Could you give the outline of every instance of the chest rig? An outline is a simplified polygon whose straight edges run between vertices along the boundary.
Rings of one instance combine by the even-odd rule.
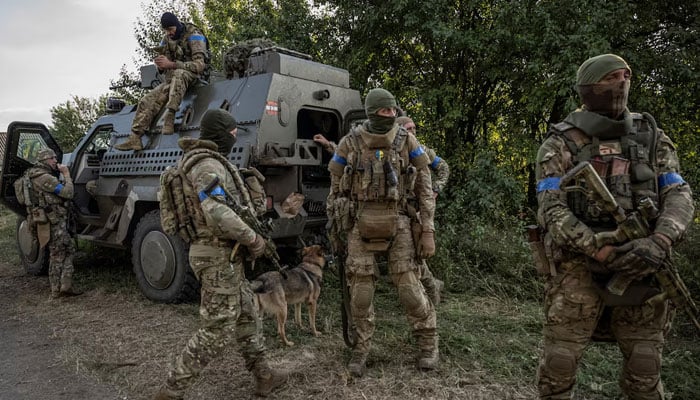
[[[640,211],[646,218],[648,223],[652,226],[659,201],[657,175],[656,147],[658,132],[653,118],[647,114],[632,113],[633,124],[630,133],[619,136],[602,138],[588,135],[567,122],[562,122],[553,126],[553,133],[562,138],[571,154],[571,160],[574,165],[584,161],[590,162],[620,206],[627,212]],[[614,229],[616,225],[611,215],[604,212],[599,205],[592,201],[582,191],[568,191],[567,196],[567,203],[574,214],[583,222],[592,228],[601,230]]]

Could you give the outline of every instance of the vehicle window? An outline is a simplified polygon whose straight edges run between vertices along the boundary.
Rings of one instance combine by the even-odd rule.
[[[35,163],[39,152],[41,150],[48,147],[40,133],[20,132],[17,150],[17,157],[21,158],[31,163]]]

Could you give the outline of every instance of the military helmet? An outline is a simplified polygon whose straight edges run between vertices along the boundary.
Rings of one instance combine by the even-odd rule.
[[[49,159],[56,157],[56,153],[53,150],[49,148],[43,148],[38,152],[37,159],[38,162],[42,162]]]

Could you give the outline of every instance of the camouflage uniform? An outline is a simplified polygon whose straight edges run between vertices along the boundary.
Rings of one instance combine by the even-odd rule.
[[[176,69],[166,70],[165,81],[157,86],[141,98],[138,105],[136,114],[132,123],[132,132],[140,136],[149,130],[153,120],[164,106],[174,114],[177,110],[189,86],[196,82],[202,75],[207,67],[206,58],[208,53],[206,39],[202,32],[194,25],[186,23],[184,32],[179,40],[174,40],[165,35],[160,44],[164,54],[169,59],[176,62]]]
[[[215,156],[198,161],[186,172],[186,177],[199,195],[198,201],[206,220],[206,226],[197,228],[197,233],[205,236],[196,238],[190,245],[189,254],[190,265],[201,284],[201,302],[200,307],[201,327],[190,339],[170,370],[165,387],[156,395],[155,399],[180,399],[210,361],[220,354],[221,350],[235,340],[244,359],[246,368],[253,373],[256,380],[256,395],[267,395],[271,389],[269,385],[270,381],[282,377],[270,367],[266,359],[261,320],[258,316],[249,282],[245,279],[243,251],[238,251],[234,258],[229,260],[236,241],[249,247],[254,244],[258,235],[226,203],[248,204],[241,176],[234,176]],[[221,148],[214,141],[184,138],[178,142],[186,158],[188,153],[205,149],[216,152]],[[204,191],[217,176],[220,183],[208,192]],[[202,129],[204,133],[207,116],[212,110],[203,116]],[[229,116],[234,125],[236,120]]]
[[[430,162],[429,166],[432,171],[432,187],[433,191],[437,196],[445,187],[449,178],[450,171],[447,162],[436,154],[434,150],[424,146],[425,150]],[[422,259],[420,268],[421,282],[425,288],[428,296],[435,305],[439,304],[440,300],[440,293],[444,285],[444,281],[435,278],[428,266],[427,261]]]
[[[41,236],[42,229],[41,218],[36,218],[38,212],[44,214],[50,227],[50,238],[48,242],[50,258],[49,277],[52,297],[57,297],[63,294],[74,294],[72,286],[72,276],[74,271],[73,260],[75,249],[75,244],[67,229],[69,214],[68,202],[73,196],[74,190],[72,181],[69,175],[64,177],[64,182],[59,181],[56,171],[46,161],[56,156],[51,149],[43,149],[38,156],[38,162],[26,172],[31,181],[33,193],[33,203],[28,210],[33,218],[33,224]]]
[[[623,354],[623,366],[619,383],[626,397],[632,399],[664,399],[663,388],[660,378],[661,360],[665,334],[670,326],[672,313],[667,300],[650,304],[643,301],[658,290],[658,285],[651,275],[640,274],[633,285],[642,288],[643,292],[628,290],[622,297],[614,297],[603,288],[618,268],[615,261],[625,258],[628,253],[617,253],[614,261],[596,261],[599,250],[594,233],[614,230],[616,226],[610,215],[598,211],[578,192],[566,192],[559,187],[559,179],[579,162],[588,161],[601,165],[606,186],[626,212],[639,211],[641,198],[650,197],[660,210],[658,217],[648,220],[653,235],[663,235],[674,243],[679,240],[691,221],[694,210],[690,188],[679,175],[680,166],[673,143],[656,125],[650,116],[631,113],[625,108],[619,117],[612,118],[584,109],[577,110],[555,126],[539,150],[537,158],[538,222],[546,228],[545,245],[549,259],[554,265],[556,272],[547,276],[545,299],[544,349],[538,372],[538,385],[541,399],[569,399],[574,388],[577,367],[584,350],[591,340],[604,331],[617,343]],[[599,71],[599,76],[591,82],[600,82],[600,76],[626,67],[626,63],[617,56],[605,55],[602,60],[613,64]],[[622,174],[607,173],[607,167],[629,161],[629,171]],[[645,272],[643,262],[633,266]]]
[[[419,347],[419,368],[435,368],[438,356],[438,340],[435,309],[420,282],[419,263],[406,204],[408,194],[417,198],[421,209],[422,235],[428,234],[432,241],[434,204],[427,156],[415,137],[395,124],[386,133],[372,133],[372,112],[368,111],[369,121],[355,128],[341,140],[329,165],[331,176],[331,188],[327,204],[329,217],[347,237],[346,277],[349,286],[351,312],[356,331],[356,342],[349,368],[352,375],[362,375],[375,327],[375,316],[373,302],[376,281],[375,254],[385,252],[388,256],[388,271],[397,289]],[[389,161],[397,178],[397,185],[392,189],[382,165]],[[388,226],[393,226],[394,232],[380,232]],[[369,108],[370,91],[365,107]]]

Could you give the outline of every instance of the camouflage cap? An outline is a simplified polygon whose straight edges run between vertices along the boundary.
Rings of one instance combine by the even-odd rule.
[[[410,117],[406,116],[398,116],[395,122],[401,126],[403,126],[410,122],[414,122],[413,121]]]
[[[398,108],[395,98],[390,92],[384,89],[376,88],[369,91],[365,100],[365,111],[368,116],[376,113],[379,109],[386,108]]]
[[[37,159],[38,162],[42,162],[49,159],[56,157],[56,153],[53,150],[49,148],[43,148],[38,152]]]
[[[577,72],[576,81],[576,85],[585,85],[594,84],[598,82],[609,73],[618,69],[625,68],[631,72],[631,69],[624,59],[614,54],[603,54],[588,59],[582,63]]]

